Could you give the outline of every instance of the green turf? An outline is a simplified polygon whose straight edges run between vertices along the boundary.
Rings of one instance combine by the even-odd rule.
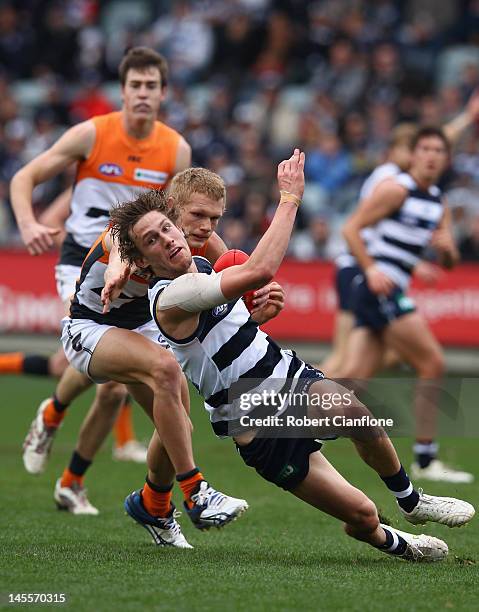
[[[340,524],[260,479],[253,470],[243,465],[231,442],[215,439],[199,401],[193,402],[194,442],[197,460],[216,487],[248,500],[251,507],[241,520],[220,531],[202,533],[193,529],[184,515],[180,520],[187,538],[196,548],[192,551],[158,549],[150,542],[148,534],[123,514],[122,503],[126,494],[142,485],[145,467],[111,461],[111,441],[98,457],[87,478],[90,500],[102,511],[99,517],[76,517],[56,510],[52,498],[53,484],[67,462],[78,427],[91,396],[86,396],[72,408],[56,441],[48,469],[40,478],[27,475],[23,470],[20,447],[39,400],[50,394],[51,382],[30,378],[0,378],[3,415],[0,441],[1,461],[1,566],[0,589],[4,604],[7,592],[66,593],[70,610],[382,610],[479,610],[478,590],[479,524],[477,520],[465,529],[453,530],[438,526],[424,526],[423,531],[446,539],[451,550],[447,562],[429,565],[412,565],[392,559],[344,536]],[[326,455],[350,481],[367,492],[393,524],[405,530],[409,525],[399,518],[393,501],[378,478],[360,462],[346,441],[328,443]],[[472,471],[476,470],[477,440],[443,441],[444,455]],[[479,485],[428,485],[429,493],[456,495],[479,504]],[[140,437],[146,438],[151,428],[139,409],[136,422]],[[397,443],[406,464],[411,460],[409,440]],[[176,492],[177,506],[182,502]]]

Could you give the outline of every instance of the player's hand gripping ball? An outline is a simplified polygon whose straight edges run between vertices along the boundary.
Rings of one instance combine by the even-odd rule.
[[[240,265],[246,262],[250,257],[244,252],[238,249],[231,249],[220,256],[212,268],[217,272],[219,272],[234,265]],[[242,297],[249,312],[254,308],[253,303],[255,290],[247,291]]]

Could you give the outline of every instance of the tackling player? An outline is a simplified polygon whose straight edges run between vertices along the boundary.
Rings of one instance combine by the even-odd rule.
[[[181,225],[191,251],[195,254],[204,256],[213,264],[227,248],[215,231],[217,224],[225,209],[226,189],[223,180],[217,175],[203,168],[188,168],[174,177],[168,190],[168,199],[178,207]],[[69,464],[56,484],[54,496],[57,504],[75,514],[97,514],[98,510],[88,501],[83,484],[85,475],[108,433],[116,411],[108,412],[108,406],[101,406],[104,414],[98,419],[98,411],[90,412],[83,422],[75,449]],[[116,249],[108,249],[108,255],[102,255],[105,270],[104,277],[95,275],[94,301],[95,319],[101,323],[107,323],[119,302],[118,297],[121,290],[123,304],[126,299],[118,281],[126,280],[131,270],[115,258]],[[44,471],[58,427],[44,427],[45,420],[60,424],[65,412],[55,410],[56,402],[50,402],[41,414],[42,419],[36,419],[28,436],[25,450],[30,465],[34,464],[39,471]],[[144,308],[147,290],[147,284],[139,284],[134,295],[129,297],[130,309]],[[71,402],[73,398],[65,397],[63,387],[60,381],[53,397],[64,403]],[[256,297],[260,304],[265,291],[258,291]],[[116,326],[122,327],[128,324],[127,320],[121,322],[116,319]],[[84,299],[85,293],[84,289],[79,298]],[[107,306],[103,308],[99,295]],[[91,282],[87,273],[85,280]],[[89,310],[86,315],[92,316]]]
[[[113,231],[117,234],[121,256],[140,267],[152,269],[157,277],[150,291],[150,303],[153,316],[185,372],[204,398],[215,431],[219,436],[234,435],[241,457],[260,474],[310,504],[346,522],[346,533],[389,554],[412,560],[442,560],[447,554],[447,544],[427,535],[414,536],[380,524],[375,506],[363,493],[348,483],[318,451],[318,445],[313,438],[340,434],[351,437],[360,455],[380,476],[395,496],[405,518],[415,524],[430,520],[454,526],[463,524],[472,518],[474,511],[472,505],[450,498],[436,498],[415,491],[399,461],[391,442],[382,430],[372,427],[363,429],[353,426],[342,432],[333,427],[312,428],[307,438],[265,438],[255,428],[244,431],[236,429],[243,416],[286,414],[290,407],[286,404],[281,407],[261,405],[256,409],[242,406],[242,395],[265,391],[290,390],[309,395],[334,392],[341,394],[349,391],[333,382],[324,380],[322,374],[296,357],[293,352],[281,349],[252,322],[240,297],[246,292],[269,283],[277,271],[286,251],[304,188],[304,154],[296,149],[292,157],[278,166],[278,182],[281,198],[271,224],[247,262],[215,274],[209,264],[200,258],[192,258],[182,233],[174,224],[174,215],[156,202],[153,194],[147,194],[112,211]],[[128,496],[125,502],[126,511],[143,526],[154,524],[154,518],[141,510],[141,490]],[[350,405],[340,404],[335,414],[369,418],[370,412],[354,398]],[[308,402],[307,414],[318,416],[322,411]]]

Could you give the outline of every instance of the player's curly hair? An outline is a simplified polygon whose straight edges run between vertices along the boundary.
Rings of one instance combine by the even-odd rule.
[[[121,259],[131,264],[141,255],[131,236],[131,231],[135,224],[146,214],[152,211],[158,211],[167,217],[176,225],[178,225],[179,211],[176,206],[168,203],[168,199],[165,191],[157,190],[152,190],[139,194],[136,199],[119,204],[113,208],[110,214],[111,222],[111,233],[117,240]]]

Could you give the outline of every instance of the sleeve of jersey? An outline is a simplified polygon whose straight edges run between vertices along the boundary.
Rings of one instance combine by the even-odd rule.
[[[154,305],[156,310],[166,310],[176,307],[180,308],[188,312],[195,313],[204,311],[227,302],[221,290],[221,281],[222,273],[216,274],[190,273],[181,276],[173,281],[165,288],[161,292]]]

